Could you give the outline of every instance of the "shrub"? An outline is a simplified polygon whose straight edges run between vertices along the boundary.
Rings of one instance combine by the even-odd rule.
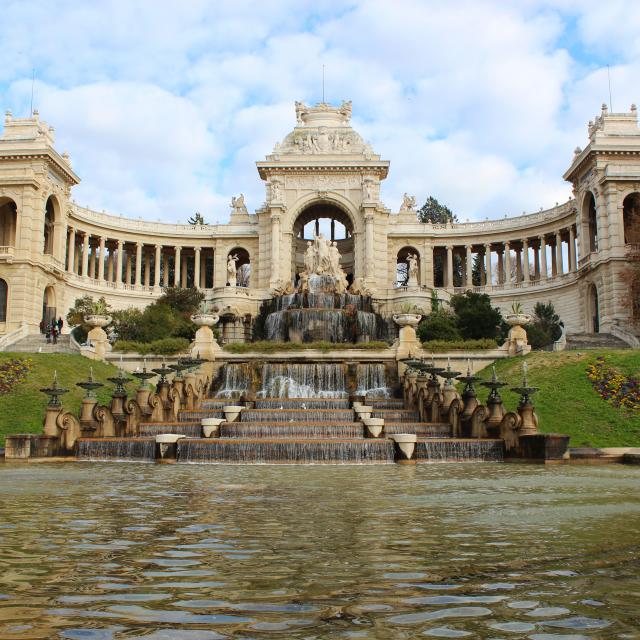
[[[452,296],[450,304],[454,311],[457,318],[457,327],[463,339],[480,339],[484,338],[495,339],[501,334],[502,316],[500,310],[491,306],[491,301],[488,295],[467,291],[465,293]]]
[[[79,328],[74,333],[74,337],[80,342],[84,342],[91,327],[85,323],[84,317],[93,314],[110,315],[110,308],[104,297],[99,298],[96,302],[89,294],[75,300],[74,305],[68,312],[66,318],[68,326]]]
[[[426,351],[439,352],[443,352],[451,350],[480,350],[495,349],[499,347],[495,339],[486,339],[466,340],[431,340],[423,343],[423,347]]]
[[[456,325],[456,318],[451,314],[443,310],[439,310],[432,313],[421,321],[416,330],[418,338],[423,342],[430,340],[438,340],[453,341],[460,340],[462,337]]]
[[[224,345],[223,349],[230,353],[277,353],[285,351],[293,351],[315,349],[325,352],[333,350],[359,349],[364,350],[370,350],[385,349],[389,347],[388,343],[380,341],[374,341],[354,344],[348,343],[333,343],[324,341],[305,343],[267,341],[258,341],[251,343],[232,343]]]
[[[143,342],[127,340],[118,340],[114,346],[114,351],[126,352],[135,352],[144,355],[152,354],[157,355],[170,355],[187,351],[190,345],[190,341],[184,338],[178,337],[171,337],[157,340],[150,342]]]

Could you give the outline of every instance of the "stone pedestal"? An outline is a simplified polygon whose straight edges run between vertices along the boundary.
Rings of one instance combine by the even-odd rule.
[[[400,360],[416,354],[420,351],[421,345],[417,338],[415,328],[421,320],[421,314],[401,313],[393,316],[394,321],[400,328],[398,345],[396,353],[396,359]]]
[[[94,359],[104,361],[107,353],[112,349],[106,333],[103,328],[111,323],[112,318],[110,316],[96,315],[85,316],[85,322],[92,327],[88,334],[88,341],[93,345],[94,351],[92,352],[88,351],[83,354]]]
[[[211,361],[215,360],[217,355],[221,352],[221,348],[216,341],[211,327],[215,325],[219,320],[219,316],[215,314],[200,313],[192,316],[191,319],[199,328],[196,332],[194,340],[191,346],[191,353],[192,357],[200,357]]]

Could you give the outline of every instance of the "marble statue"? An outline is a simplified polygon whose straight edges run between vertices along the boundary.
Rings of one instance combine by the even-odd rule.
[[[312,274],[316,272],[316,251],[314,246],[312,242],[308,240],[307,244],[307,248],[305,252],[305,256],[304,260],[305,270],[307,274]]]
[[[403,201],[400,208],[400,212],[410,212],[415,211],[416,204],[416,200],[414,196],[410,196],[405,192],[403,196]]]
[[[277,181],[273,181],[270,183],[271,189],[271,200],[274,201],[279,201],[281,196],[280,187],[280,183]]]
[[[323,234],[320,234],[314,238],[314,240],[317,258],[316,273],[321,274],[331,274],[331,263],[329,251],[330,242],[324,238]]]
[[[227,264],[227,278],[228,286],[235,287],[237,278],[237,266],[236,264],[239,259],[238,254],[229,254]]]
[[[248,214],[247,208],[246,208],[244,199],[244,195],[242,193],[237,197],[232,197],[231,203],[232,213],[236,215],[241,214]]]
[[[337,242],[333,241],[330,245],[329,249],[330,271],[331,275],[338,277],[341,271],[340,264],[340,255],[339,250],[337,246]]]
[[[409,254],[406,259],[408,267],[408,275],[407,286],[418,286],[418,258],[417,254]]]

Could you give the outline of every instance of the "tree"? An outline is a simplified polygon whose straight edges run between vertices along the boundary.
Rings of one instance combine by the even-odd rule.
[[[561,321],[554,308],[554,305],[549,301],[547,304],[539,302],[534,306],[534,321],[526,329],[529,343],[531,344],[532,348],[539,349],[549,345],[560,338],[562,332]]]
[[[450,303],[457,317],[457,327],[464,340],[489,338],[494,339],[500,336],[503,319],[500,310],[491,306],[491,301],[488,295],[466,291],[465,293],[452,296]]]
[[[196,225],[204,225],[206,224],[204,219],[201,213],[199,212],[195,212],[194,216],[193,216],[188,219],[188,223],[195,226]]]
[[[163,289],[163,295],[157,300],[157,304],[161,305],[165,305],[180,313],[192,315],[198,309],[200,304],[204,300],[204,295],[200,290],[195,287],[167,287]]]
[[[450,313],[442,309],[433,312],[421,321],[417,328],[416,332],[419,339],[423,342],[431,340],[438,340],[453,341],[460,340],[461,336],[456,325],[456,318]]]
[[[440,224],[445,224],[453,222],[458,222],[458,218],[447,206],[440,203],[436,198],[429,196],[424,204],[417,212],[418,221],[425,223]]]

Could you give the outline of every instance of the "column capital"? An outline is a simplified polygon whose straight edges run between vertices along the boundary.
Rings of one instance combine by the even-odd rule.
[[[506,241],[502,244],[504,244],[505,248],[509,249],[511,244],[511,241]]]
[[[107,238],[104,236],[100,236],[99,243],[100,241],[100,246],[103,247],[105,246]]]
[[[528,238],[526,238],[521,240],[523,246],[527,246],[528,248],[529,242]]]
[[[124,246],[125,242],[124,240],[119,239],[117,240],[118,248],[120,249]]]
[[[198,246],[194,247],[194,252],[199,253],[200,253],[200,252],[202,248]]]
[[[136,241],[136,246],[140,248],[144,246],[144,242],[140,241]]]
[[[486,248],[484,249],[489,249],[489,251],[492,245],[492,244],[490,241],[489,243],[485,243],[482,245]]]
[[[538,236],[538,238],[542,243],[546,243],[546,234],[542,234]]]
[[[453,245],[446,245],[445,247],[447,251],[452,251],[453,249]]]

